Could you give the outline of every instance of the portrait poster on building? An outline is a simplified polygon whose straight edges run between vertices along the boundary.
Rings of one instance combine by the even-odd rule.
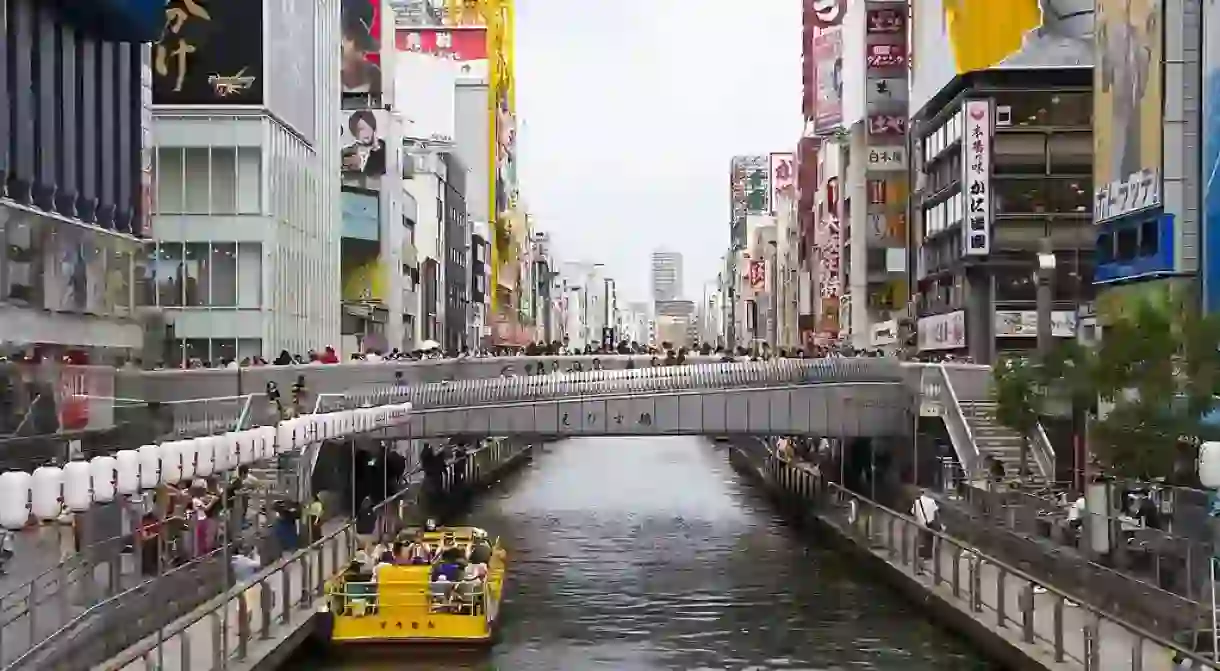
[[[381,4],[379,0],[342,0],[341,13],[342,46],[341,51],[341,83],[343,95],[380,95],[382,91],[382,73],[380,56],[381,44]]]
[[[360,109],[349,113],[344,125],[342,143],[341,170],[346,175],[362,175],[368,177],[379,177],[385,175],[387,163],[386,145],[384,138],[387,119],[384,112],[380,110]]]
[[[250,105],[264,103],[263,64],[263,23],[262,4],[231,0],[168,0],[165,6],[165,27],[160,39],[153,46],[153,103],[169,105]]]

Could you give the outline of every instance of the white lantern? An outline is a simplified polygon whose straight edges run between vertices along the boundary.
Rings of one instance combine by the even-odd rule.
[[[112,456],[107,455],[95,457],[89,462],[90,468],[93,501],[100,504],[112,502],[116,494],[116,481],[117,459]]]
[[[31,482],[31,509],[35,517],[41,520],[54,520],[62,513],[63,481],[64,477],[62,469],[51,466],[42,466],[33,472]]]
[[[24,528],[29,521],[30,513],[29,503],[31,494],[31,475],[24,471],[8,471],[0,475],[0,525],[9,530],[18,530]]]
[[[1206,441],[1199,446],[1197,460],[1197,475],[1203,487],[1209,489],[1220,489],[1220,442],[1214,441]]]
[[[198,438],[192,440],[196,447],[196,467],[195,476],[202,478],[206,478],[212,475],[216,472],[215,462],[216,442],[216,437],[212,436],[206,436]]]
[[[183,441],[170,441],[161,445],[161,484],[174,485],[184,480],[183,474],[182,449]]]
[[[198,445],[196,441],[192,440],[178,441],[178,447],[180,455],[181,469],[180,482],[189,482],[193,480],[196,474],[196,464],[198,456]]]
[[[252,429],[235,433],[235,438],[238,448],[238,460],[241,465],[248,465],[257,460],[257,443],[260,438],[260,434]]]
[[[132,495],[140,492],[140,458],[138,452],[134,450],[120,450],[115,455],[117,476],[116,483],[117,491],[123,495]]]
[[[139,474],[139,481],[141,489],[154,489],[160,482],[161,472],[161,451],[159,445],[150,444],[141,446],[137,451],[140,463]]]
[[[236,461],[230,457],[235,450],[235,444],[230,434],[226,433],[211,437],[213,448],[213,472],[217,474],[222,474],[232,468],[231,461]]]
[[[64,502],[71,511],[78,512],[87,511],[93,503],[92,484],[92,475],[90,463],[85,461],[72,461],[65,465],[63,472],[63,494]]]
[[[370,408],[361,408],[356,411],[356,430],[361,433],[368,432],[372,426],[373,410]]]

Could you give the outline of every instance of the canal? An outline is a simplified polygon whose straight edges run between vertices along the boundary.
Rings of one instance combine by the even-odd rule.
[[[918,670],[996,669],[963,642],[930,623],[917,608],[849,564],[846,559],[800,539],[774,512],[766,500],[730,468],[723,448],[695,438],[574,439],[544,448],[526,469],[483,497],[469,518],[504,539],[511,555],[501,642],[488,652],[421,656],[417,649],[375,653],[352,651],[328,660],[293,660],[287,667],[333,671],[573,671],[596,668],[629,671],[661,669],[871,669]]]

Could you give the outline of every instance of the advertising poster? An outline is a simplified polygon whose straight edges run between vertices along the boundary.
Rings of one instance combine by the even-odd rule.
[[[837,337],[839,330],[839,313],[841,293],[840,266],[842,241],[838,213],[839,207],[838,178],[829,178],[826,187],[826,216],[820,217],[815,226],[814,245],[818,261],[817,278],[821,309],[819,317],[818,330],[830,337]]]
[[[169,105],[247,105],[263,103],[263,25],[262,4],[230,0],[212,0],[206,4],[195,0],[169,0],[165,6],[165,24],[161,37],[153,46],[153,103]]]
[[[915,4],[912,26],[914,68],[912,72],[911,112],[919,110],[948,83],[960,74],[989,69],[1039,69],[1090,68],[1094,61],[1092,36],[1094,24],[1094,0],[1009,0],[1003,3],[992,0],[921,0]],[[1113,3],[1120,6],[1127,0],[1098,0],[1099,4]],[[1132,0],[1138,5],[1146,0]]]
[[[1098,0],[1096,15],[1096,47],[1094,77],[1094,219],[1099,223],[1137,211],[1160,206],[1163,121],[1163,7],[1160,0]]]
[[[1220,311],[1220,183],[1216,182],[1220,174],[1220,39],[1203,39],[1202,66],[1203,99],[1202,106],[1202,131],[1204,135],[1202,165],[1203,219],[1202,232],[1204,249],[1203,260],[1203,281],[1204,307],[1210,312]],[[1203,10],[1203,35],[1218,35],[1220,30],[1220,0],[1205,0]]]
[[[342,142],[341,169],[345,175],[362,175],[368,177],[379,177],[385,174],[387,165],[386,146],[384,139],[385,130],[388,120],[385,111],[362,109],[344,113],[348,115],[344,122]]]
[[[962,149],[964,156],[962,163],[962,190],[966,202],[964,215],[965,233],[962,238],[964,256],[984,256],[990,254],[990,236],[992,225],[991,164],[992,150],[992,106],[990,100],[969,100],[964,103],[965,130],[962,140]]]
[[[815,73],[815,108],[814,129],[817,134],[827,133],[838,127],[842,121],[842,43],[841,28],[833,27],[822,31],[814,37],[813,50]]]
[[[461,79],[486,79],[489,71],[488,66],[489,53],[487,31],[485,27],[463,26],[450,28],[422,27],[412,27],[398,28],[395,34],[396,47],[398,51],[415,52],[427,54],[448,59],[457,63],[457,76]]]
[[[795,200],[796,194],[796,174],[794,153],[771,153],[769,159],[769,189],[771,194],[770,201],[770,214],[775,215],[780,211],[790,207]]]
[[[380,59],[381,39],[381,0],[342,0],[341,11],[342,44],[341,55],[341,85],[343,94],[368,94],[379,95],[382,91],[382,75]]]
[[[404,138],[432,143],[453,144],[455,135],[455,103],[457,72],[457,62],[420,52],[397,52],[395,66],[396,94],[405,98],[402,105],[404,126],[403,132]]]

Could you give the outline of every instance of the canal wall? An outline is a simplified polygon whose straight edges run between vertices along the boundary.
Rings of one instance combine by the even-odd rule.
[[[270,671],[282,667],[303,645],[320,644],[326,639],[325,621],[319,608],[325,597],[325,583],[349,562],[356,542],[354,528],[350,523],[308,547],[276,561],[252,579],[206,603],[104,663],[93,667],[93,671],[246,671]],[[507,442],[472,455],[465,504],[472,503],[479,495],[527,463],[536,445]],[[390,525],[420,516],[413,508],[419,496],[399,496],[381,511],[383,522]]]
[[[972,642],[981,652],[1007,668],[1022,670],[1065,669],[1164,668],[1174,652],[1158,645],[1147,647],[1141,637],[1104,635],[1097,616],[1083,620],[1079,606],[1060,594],[1050,594],[1051,604],[1038,607],[1048,596],[1043,585],[1027,581],[1012,582],[1004,570],[985,570],[979,552],[967,544],[955,546],[937,540],[930,558],[921,557],[921,543],[932,539],[919,533],[918,527],[892,510],[869,505],[821,479],[809,465],[793,466],[778,461],[761,441],[736,442],[728,456],[735,469],[764,488],[786,517],[810,533],[814,541],[834,546],[927,611],[929,617]],[[1122,661],[1123,647],[1129,660]],[[1068,638],[1080,638],[1079,645]]]

